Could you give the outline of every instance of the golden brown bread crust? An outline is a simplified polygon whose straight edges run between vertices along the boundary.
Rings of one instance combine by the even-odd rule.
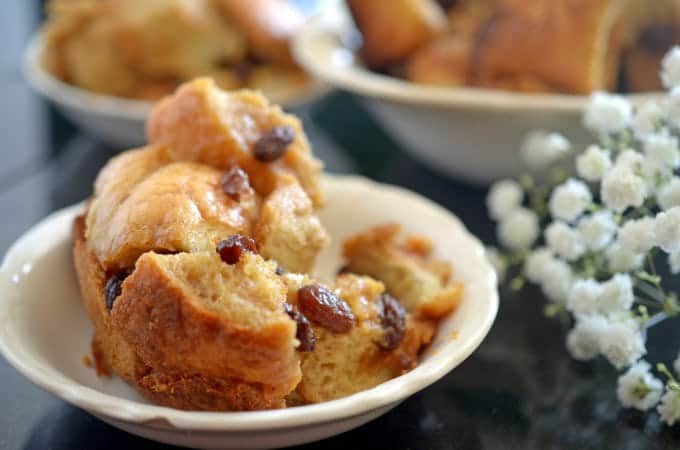
[[[437,3],[432,0],[347,0],[347,4],[358,27],[363,33],[362,55],[368,67],[379,69],[400,61],[441,32],[446,27],[446,16]]]
[[[113,370],[127,382],[134,385],[136,379],[148,370],[120,333],[113,327],[104,299],[104,288],[107,278],[106,273],[98,262],[96,257],[89,247],[84,238],[85,226],[84,218],[79,216],[74,223],[74,263],[84,305],[93,324],[95,331],[93,346],[97,348],[101,357],[97,356],[98,361],[108,368]]]
[[[196,374],[182,374],[163,369],[153,368],[145,364],[117,327],[113,325],[110,314],[105,305],[104,288],[107,276],[84,238],[84,220],[81,216],[74,224],[74,263],[80,287],[82,300],[95,329],[93,344],[98,350],[97,363],[103,363],[105,368],[114,372],[150,400],[161,405],[190,410],[246,410],[280,408],[286,405],[282,394],[276,393],[273,387],[260,383],[248,383],[237,379],[222,377],[206,377]]]
[[[369,275],[385,283],[387,290],[399,300],[409,312],[413,313],[415,317],[424,317],[434,319],[440,318],[450,313],[458,306],[462,293],[462,283],[451,281],[452,271],[451,267],[447,262],[437,259],[432,253],[433,249],[430,241],[424,237],[403,235],[401,226],[397,224],[389,224],[375,227],[353,236],[344,242],[343,253],[347,261],[347,266],[351,272]]]
[[[275,273],[275,265],[264,261],[257,255],[245,253],[235,265],[223,264],[216,252],[182,253],[175,255],[161,255],[150,252],[139,257],[134,271],[123,283],[121,296],[117,299],[111,313],[112,322],[145,363],[153,367],[186,374],[199,374],[206,378],[233,378],[248,382],[272,385],[272,395],[284,396],[294,388],[300,377],[299,363],[294,350],[295,322],[284,312],[283,305],[286,299],[286,288]]]
[[[237,165],[243,168],[249,174],[252,184],[261,195],[269,195],[291,172],[296,177],[316,206],[324,200],[319,177],[324,165],[312,155],[300,121],[296,117],[284,113],[280,107],[270,104],[263,96],[247,90],[231,93],[220,91],[212,80],[203,78],[184,85],[171,97],[165,98],[153,110],[147,124],[147,136],[150,144],[167,148],[175,161],[193,161],[224,169]],[[273,162],[260,162],[253,156],[253,146],[262,135],[277,126],[289,126],[295,131],[295,138],[281,158]]]
[[[127,189],[120,186],[102,188],[92,202],[92,211],[88,216],[88,230],[87,237],[99,259],[106,269],[131,268],[141,254],[150,250],[167,252],[213,250],[218,241],[232,234],[251,234],[252,223],[258,213],[259,201],[252,192],[243,194],[238,202],[227,196],[219,183],[223,172],[201,164],[183,162],[168,164],[146,174],[145,178]],[[121,178],[127,178],[125,170],[115,163],[102,170],[105,179],[112,171]],[[134,162],[147,157],[143,151],[130,155],[124,155],[120,157]],[[101,187],[105,182],[97,182]]]

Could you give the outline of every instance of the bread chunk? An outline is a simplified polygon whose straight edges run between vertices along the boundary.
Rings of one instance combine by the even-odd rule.
[[[400,62],[418,48],[428,42],[445,28],[447,20],[442,8],[433,0],[348,0],[347,3],[357,26],[363,35],[363,41],[362,54],[368,67],[378,69]]]
[[[171,252],[213,250],[218,241],[232,234],[250,234],[253,220],[258,215],[259,201],[252,191],[244,193],[237,202],[225,194],[219,182],[223,172],[208,166],[188,162],[172,163],[156,168],[154,151],[149,152],[137,151],[120,157],[104,169],[96,185],[98,195],[94,198],[88,217],[87,237],[101,262],[108,269],[131,268],[142,253],[151,250]],[[137,169],[126,172],[131,165]]]
[[[230,378],[272,386],[274,393],[285,395],[295,387],[300,377],[299,364],[294,346],[295,324],[285,312],[283,306],[286,299],[286,287],[275,273],[276,265],[272,262],[266,262],[259,256],[246,251],[235,265],[225,264],[215,251],[164,255],[148,252],[140,257],[133,272],[122,285],[122,294],[116,301],[111,313],[113,322],[148,366],[185,374],[199,374],[205,377]]]
[[[262,206],[258,223],[255,227],[254,235],[260,252],[264,257],[274,259],[285,269],[295,272],[311,272],[317,254],[329,241],[328,235],[315,214],[311,201],[297,183],[291,177],[289,184],[280,186],[265,199]]]
[[[203,78],[184,85],[172,96],[164,99],[154,109],[146,126],[149,143],[167,148],[174,161],[197,161],[223,170],[238,165],[247,172],[256,191],[262,195],[269,195],[288,174],[293,174],[315,205],[319,205],[323,198],[320,182],[322,163],[312,155],[300,121],[292,115],[285,114],[280,107],[270,104],[261,94],[246,90],[229,93],[220,90],[211,79]],[[281,158],[271,162],[262,162],[254,157],[254,147],[257,141],[274,128],[283,126],[292,128],[295,137]]]
[[[396,224],[390,224],[375,227],[352,237],[344,243],[344,255],[347,260],[349,271],[369,275],[385,283],[387,290],[399,300],[407,310],[417,317],[440,318],[452,312],[459,303],[462,292],[462,283],[451,281],[452,267],[446,262],[435,258],[432,253],[432,243],[426,238],[419,236],[403,236],[401,226]]]
[[[434,322],[417,320],[407,314],[405,318],[405,326],[403,338],[396,348],[387,350],[381,347],[385,331],[381,316],[380,297],[385,291],[384,284],[368,277],[349,274],[345,274],[338,277],[333,286],[333,292],[349,305],[357,322],[348,333],[335,333],[314,323],[313,328],[316,339],[314,351],[301,353],[302,379],[295,392],[304,402],[313,403],[326,401],[343,397],[378,385],[413,368],[417,364],[419,351],[429,342],[434,334]],[[295,292],[311,281],[306,277],[288,273],[284,278],[289,287],[289,302],[296,303]]]

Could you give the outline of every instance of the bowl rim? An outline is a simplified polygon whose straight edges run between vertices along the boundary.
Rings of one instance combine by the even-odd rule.
[[[343,44],[344,38],[356,32],[350,18],[349,12],[343,2],[335,2],[309,19],[293,38],[293,54],[296,60],[305,70],[321,80],[338,88],[372,98],[422,106],[437,107],[452,107],[472,109],[523,110],[543,110],[563,112],[580,112],[587,106],[590,95],[526,93],[473,87],[450,87],[419,84],[370,71],[360,64],[360,58],[355,50]],[[664,93],[658,92],[622,94],[635,105],[659,98]]]
[[[480,281],[488,297],[479,302],[479,327],[470,332],[466,340],[461,336],[444,344],[437,352],[435,358],[403,375],[392,379],[373,388],[339,399],[317,404],[277,410],[238,412],[206,412],[186,411],[138,402],[107,394],[83,385],[53,369],[42,368],[39,364],[26,360],[8,344],[5,327],[0,327],[0,351],[11,365],[35,384],[66,401],[93,413],[124,422],[143,423],[153,427],[202,431],[240,431],[289,428],[329,422],[360,415],[399,402],[437,381],[465,360],[477,348],[488,333],[496,317],[499,303],[495,272],[484,256],[484,247],[478,239],[469,232],[458,218],[449,211],[420,195],[400,187],[375,182],[359,176],[326,176],[325,183],[364,185],[364,189],[382,189],[394,194],[408,197],[413,201],[424,202],[440,214],[445,214],[459,230],[461,235],[478,254],[481,274]],[[45,236],[51,236],[54,222],[70,219],[85,207],[83,202],[53,213],[32,227],[13,244],[7,252],[0,267],[0,285],[6,290],[11,289],[10,277],[14,266],[20,267],[25,249],[35,248],[33,244],[38,242],[45,246]],[[3,297],[0,301],[0,316],[11,302]]]
[[[40,61],[40,57],[44,47],[45,31],[41,27],[32,36],[24,51],[22,61],[22,72],[29,85],[38,93],[55,102],[66,106],[70,108],[87,112],[93,112],[98,115],[118,119],[140,121],[145,121],[156,102],[152,101],[132,99],[93,92],[65,82],[56,77],[43,67]],[[286,108],[299,107],[317,100],[330,92],[330,86],[316,79],[311,79],[308,87],[292,92],[289,98],[284,95],[269,98],[272,103],[276,103]]]

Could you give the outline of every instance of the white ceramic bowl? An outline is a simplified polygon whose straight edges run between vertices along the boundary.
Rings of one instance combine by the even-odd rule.
[[[141,145],[146,142],[145,128],[146,120],[154,103],[150,101],[135,100],[94,93],[63,82],[45,70],[41,62],[41,56],[44,46],[42,33],[38,32],[31,40],[24,54],[23,67],[24,75],[34,90],[54,103],[61,112],[86,132],[116,147],[125,148]],[[270,100],[290,110],[301,107],[317,99],[328,92],[328,87],[320,82],[311,82],[303,88],[298,88],[269,95]]]
[[[114,426],[144,437],[178,445],[215,449],[280,447],[317,440],[349,430],[383,414],[411,395],[440,379],[469,356],[487,334],[496,315],[498,304],[495,274],[485,258],[483,247],[452,214],[426,199],[403,189],[375,183],[362,178],[326,176],[325,187],[328,198],[327,205],[320,213],[321,219],[333,238],[333,244],[318,258],[317,271],[322,278],[329,279],[340,264],[340,246],[344,238],[371,225],[393,221],[402,223],[409,230],[424,234],[435,240],[438,254],[455,265],[455,277],[465,283],[465,294],[459,309],[441,322],[436,338],[426,352],[420,365],[408,373],[373,388],[342,399],[319,404],[272,411],[215,413],[182,411],[150,404],[118,378],[99,378],[82,363],[83,356],[89,354],[92,328],[81,302],[71,259],[71,228],[74,217],[84,209],[78,205],[56,212],[32,228],[10,248],[0,269],[0,351],[14,367],[34,383],[66,401],[82,408]]]
[[[477,183],[487,183],[500,177],[518,175],[526,170],[517,156],[518,145],[529,130],[538,129],[560,131],[578,145],[587,144],[587,136],[581,125],[581,114],[588,100],[587,96],[544,94],[528,94],[495,90],[430,86],[417,84],[372,72],[364,68],[354,49],[346,43],[355,41],[356,30],[343,2],[338,2],[310,20],[294,39],[293,48],[296,59],[309,72],[330,85],[366,97],[366,106],[405,149],[437,171]],[[654,97],[659,94],[638,94],[628,96],[635,104]]]

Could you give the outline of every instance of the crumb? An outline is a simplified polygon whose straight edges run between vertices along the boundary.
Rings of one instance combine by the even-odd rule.
[[[456,330],[453,330],[450,334],[451,341],[452,340],[456,340],[458,338],[459,334],[460,333]]]
[[[104,357],[103,353],[96,340],[93,338],[91,346],[92,354],[94,362],[94,366],[97,376],[110,376],[111,373],[104,361]]]
[[[82,362],[84,366],[88,368],[92,368],[93,366],[94,365],[92,360],[89,355],[84,355],[82,358]]]

